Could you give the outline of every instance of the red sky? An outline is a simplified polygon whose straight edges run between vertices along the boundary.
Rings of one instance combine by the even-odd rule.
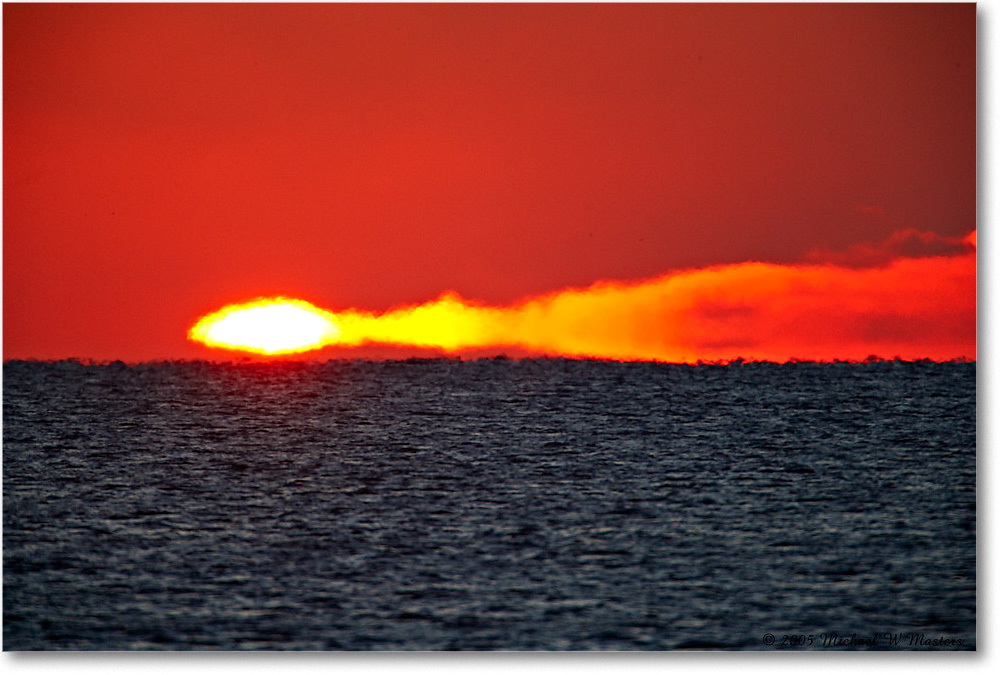
[[[473,303],[505,306],[602,281],[631,286],[672,275],[703,280],[680,315],[686,338],[708,358],[739,356],[751,331],[757,353],[775,358],[886,356],[975,357],[975,251],[960,240],[976,228],[976,5],[255,5],[3,5],[3,358],[230,358],[187,341],[186,332],[199,316],[233,302],[282,293],[334,310],[357,308],[374,312],[435,299],[450,290]],[[782,283],[736,272],[746,260],[776,264]],[[709,281],[704,268],[735,270],[726,283]],[[379,352],[328,348],[320,358]],[[819,330],[829,339],[822,352],[807,353]],[[833,338],[822,328],[845,306]],[[806,270],[824,268],[835,289]]]

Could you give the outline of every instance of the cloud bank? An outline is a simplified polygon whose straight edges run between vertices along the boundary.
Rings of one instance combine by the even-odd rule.
[[[832,260],[796,265],[751,262],[683,271],[636,283],[598,282],[587,288],[562,290],[501,307],[476,304],[448,291],[435,301],[376,314],[357,310],[330,313],[341,332],[333,344],[345,347],[376,344],[432,348],[450,353],[505,346],[545,355],[676,362],[735,360],[859,360],[869,357],[945,360],[976,357],[976,232],[956,240],[910,230],[896,233],[880,245],[855,247]]]

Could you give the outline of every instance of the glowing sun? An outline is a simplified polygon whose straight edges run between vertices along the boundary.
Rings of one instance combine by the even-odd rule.
[[[324,311],[305,301],[280,297],[259,299],[247,303],[230,305],[203,317],[189,330],[188,338],[211,347],[217,347],[271,355],[301,352],[319,348],[336,341],[341,332],[331,313]]]

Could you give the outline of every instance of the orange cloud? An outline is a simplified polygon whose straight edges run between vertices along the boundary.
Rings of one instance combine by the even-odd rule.
[[[327,344],[345,347],[376,344],[431,348],[453,353],[468,350],[509,347],[545,355],[676,362],[731,360],[860,360],[872,355],[889,358],[945,360],[976,357],[976,261],[973,232],[959,255],[899,258],[882,267],[853,268],[832,264],[786,265],[754,262],[678,272],[638,283],[599,282],[585,289],[566,289],[500,308],[472,303],[451,292],[425,304],[398,308],[379,314],[355,310],[327,313],[335,327]]]

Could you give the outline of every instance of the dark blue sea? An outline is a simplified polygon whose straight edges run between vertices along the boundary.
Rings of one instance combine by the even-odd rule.
[[[676,365],[550,359],[437,361],[107,364],[7,362],[3,365],[3,649],[8,650],[738,650],[976,649],[976,364],[915,362]]]

